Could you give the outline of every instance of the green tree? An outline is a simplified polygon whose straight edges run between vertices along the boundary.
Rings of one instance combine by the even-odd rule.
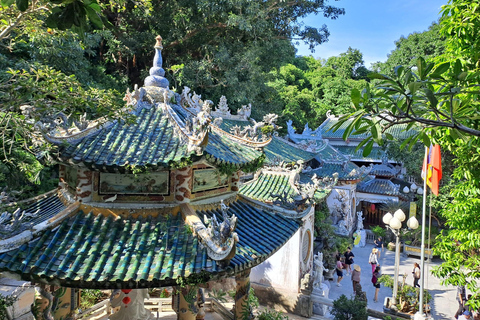
[[[422,58],[417,59],[416,72],[404,67],[397,67],[392,76],[377,74],[372,76],[380,80],[380,84],[373,88],[365,88],[364,92],[352,91],[352,100],[358,111],[352,114],[354,120],[347,130],[347,137],[353,128],[371,134],[363,143],[366,149],[375,142],[383,143],[382,132],[394,124],[406,123],[410,126],[417,125],[419,132],[404,142],[404,146],[413,147],[418,140],[429,146],[431,142],[438,144],[453,155],[454,168],[451,177],[453,182],[440,190],[442,205],[441,214],[446,221],[446,228],[437,240],[435,249],[444,262],[438,267],[433,269],[433,274],[442,279],[442,284],[465,285],[473,295],[468,304],[475,309],[480,307],[479,277],[478,266],[480,262],[480,223],[477,216],[480,211],[480,122],[479,86],[480,82],[478,69],[480,38],[478,31],[480,27],[480,9],[477,2],[452,0],[443,9],[443,18],[440,23],[441,29],[446,39],[446,54],[436,58],[437,64],[427,62]],[[385,139],[392,139],[387,134]]]
[[[425,32],[416,32],[412,33],[406,37],[402,36],[399,40],[395,41],[395,48],[388,56],[387,61],[383,62],[378,62],[374,64],[373,69],[377,72],[393,76],[394,68],[397,66],[401,65],[407,68],[415,67],[417,59],[421,57],[428,59],[437,57],[443,54],[445,50],[445,36],[440,31],[441,26],[437,23],[433,23]]]

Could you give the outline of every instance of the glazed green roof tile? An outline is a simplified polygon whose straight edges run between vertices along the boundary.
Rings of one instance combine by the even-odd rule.
[[[353,119],[344,123],[334,132],[330,129],[338,122],[338,118],[329,118],[321,125],[322,137],[326,139],[343,139],[343,135],[346,129]],[[401,139],[405,139],[411,136],[416,133],[416,130],[412,129],[405,131],[407,124],[401,124],[390,127],[385,132],[390,134],[395,138]],[[356,131],[353,130],[351,135],[347,138],[350,140],[362,140],[366,138],[368,134],[367,133],[356,135],[352,134]]]
[[[252,181],[245,184],[240,188],[239,193],[247,197],[257,200],[265,202],[271,202],[275,199],[270,195],[275,194],[282,194],[285,192],[290,196],[294,195],[298,193],[292,186],[289,181],[290,177],[289,175],[281,174],[277,174],[261,173],[258,178]]]
[[[139,110],[135,123],[131,124],[120,121],[113,122],[85,137],[62,148],[60,158],[64,161],[70,159],[77,163],[82,162],[90,166],[94,166],[98,168],[107,167],[122,167],[127,165],[144,166],[167,166],[172,162],[177,162],[194,156],[193,152],[188,150],[187,139],[175,128],[176,124],[165,113],[161,107],[150,107]],[[212,130],[209,134],[208,143],[204,151],[217,160],[240,165],[253,161],[260,157],[262,153],[249,146],[244,145],[233,140],[228,137]],[[184,119],[188,114],[180,107],[175,105],[172,109],[180,119]]]
[[[359,149],[360,150],[356,151],[355,152],[356,146],[335,146],[336,149],[342,153],[346,155],[351,157],[352,160],[371,161],[380,161],[385,156],[385,152],[379,147],[373,147],[372,150],[368,156],[364,157],[363,154],[363,148]]]
[[[341,152],[336,148],[335,148],[328,143],[326,143],[323,147],[316,155],[316,159],[323,163],[327,162],[334,163],[349,161],[349,158],[347,157]],[[346,167],[348,168],[346,169],[352,169],[350,168]]]
[[[266,163],[273,163],[278,162],[278,160],[282,161],[286,163],[297,162],[298,160],[302,160],[306,162],[315,158],[316,154],[311,152],[306,151],[283,139],[277,137],[273,137],[272,141],[268,145],[264,147],[264,151],[266,156]]]
[[[302,179],[308,179],[307,177],[315,174],[319,177],[332,177],[334,173],[338,173],[338,180],[348,181],[349,180],[356,180],[361,179],[365,177],[367,173],[362,169],[353,163],[351,162],[344,162],[343,164],[331,163],[322,163],[321,167],[317,168],[305,173],[302,173],[301,176],[304,175],[308,176]]]
[[[86,137],[65,147],[60,153],[63,160],[70,159],[77,163],[81,162],[101,167],[121,167],[128,164],[141,166],[148,165],[167,165],[172,161],[177,161],[189,157],[191,153],[187,152],[187,144],[182,142],[179,135],[175,133],[174,125],[160,108],[153,107],[149,109],[144,108],[138,113],[135,123],[129,124],[122,121],[116,121]]]
[[[0,239],[13,236],[32,226],[37,225],[46,221],[50,219],[65,209],[66,209],[66,205],[62,202],[56,190],[44,194],[40,197],[37,197],[37,200],[32,202],[22,209],[21,208],[19,213],[23,216],[21,221],[27,228],[20,228],[14,229],[9,233],[4,235],[0,234]],[[9,220],[3,221],[3,224],[7,225],[11,223],[13,218],[14,213]]]
[[[361,182],[357,185],[357,192],[371,193],[392,196],[404,196],[400,192],[400,184],[395,184],[389,179],[374,178],[372,179],[366,179]]]
[[[238,219],[236,231],[239,236],[235,255],[226,268],[209,258],[204,247],[200,246],[196,237],[185,226],[180,214],[175,217],[171,215],[133,219],[107,217],[79,211],[63,220],[59,226],[49,228],[36,238],[15,249],[0,254],[0,270],[19,274],[23,280],[74,287],[106,289],[111,288],[141,288],[174,285],[177,278],[205,272],[212,279],[228,276],[261,263],[279,249],[300,227],[299,221],[258,209],[245,202],[238,201],[230,204],[229,215],[235,214]],[[216,215],[218,220],[222,221],[222,212],[219,210],[197,211],[199,217]]]
[[[222,135],[221,132],[211,131],[209,134],[209,140],[208,144],[205,149],[206,152],[217,160],[238,165],[242,165],[257,160],[262,154],[262,152],[255,149],[236,142],[232,140],[225,135]]]
[[[220,126],[221,129],[229,133],[230,133],[230,130],[235,126],[239,126],[240,128],[244,128],[244,127],[252,124],[248,121],[237,120],[229,119],[222,119],[222,122]]]

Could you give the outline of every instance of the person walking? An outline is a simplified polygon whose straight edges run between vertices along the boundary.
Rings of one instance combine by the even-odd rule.
[[[419,264],[415,262],[414,264],[414,268],[412,273],[413,275],[414,280],[413,285],[415,287],[420,287],[419,282],[418,284],[420,277],[420,268]]]
[[[381,236],[379,236],[378,239],[374,240],[374,243],[377,249],[378,260],[380,257],[382,251],[383,253],[384,243],[383,245],[383,240]]]
[[[369,264],[371,264],[372,271],[372,275],[375,271],[376,266],[377,268],[378,262],[377,253],[378,249],[374,248],[373,248],[371,253],[369,257]]]
[[[359,265],[355,264],[353,266],[353,270],[351,276],[352,283],[353,287],[353,293],[356,294],[356,290],[357,284],[359,284],[361,277],[361,269]]]
[[[462,315],[464,311],[466,299],[466,290],[464,285],[459,285],[458,284],[457,289],[456,299],[459,304],[459,307],[454,317],[456,318],[454,319],[458,319],[460,315]]]
[[[345,259],[346,271],[347,275],[352,272],[351,266],[354,262],[353,258],[354,256],[353,252],[351,252],[351,248],[349,247],[347,247],[347,251],[344,254]]]
[[[380,284],[378,281],[378,280],[380,276],[380,266],[376,266],[376,267],[373,273],[372,278],[371,280],[373,285],[375,288],[374,302],[378,302],[378,293],[380,288]]]
[[[336,268],[337,278],[337,284],[335,284],[339,287],[341,286],[340,281],[342,280],[343,276],[343,270],[342,272],[343,267],[342,263],[340,259],[340,256],[337,256]]]

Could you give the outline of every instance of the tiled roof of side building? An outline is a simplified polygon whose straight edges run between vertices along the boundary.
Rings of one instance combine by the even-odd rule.
[[[360,192],[377,194],[393,196],[404,196],[400,192],[400,185],[397,185],[388,179],[372,178],[374,179],[367,179],[357,184],[357,192]]]
[[[152,217],[125,218],[84,213],[80,210],[64,219],[57,227],[47,229],[35,239],[25,243],[18,248],[0,254],[0,270],[19,274],[23,280],[77,287],[107,289],[112,288],[135,288],[158,287],[173,285],[178,277],[185,277],[203,271],[212,279],[233,275],[236,272],[258,265],[279,249],[300,227],[299,221],[261,210],[241,201],[230,203],[229,215],[235,214],[238,218],[236,231],[239,237],[235,255],[226,267],[222,267],[208,256],[206,249],[200,245],[198,238],[185,227],[181,214]],[[198,216],[216,216],[218,220],[222,221],[222,212],[219,210],[197,211]]]
[[[285,192],[290,196],[297,194],[297,192],[292,186],[290,182],[290,175],[285,174],[265,173],[262,172],[258,178],[245,184],[240,188],[239,193],[247,197],[257,200],[265,202],[272,202],[274,199],[271,194],[282,194]]]
[[[266,163],[274,163],[280,160],[286,163],[295,162],[302,160],[306,162],[315,158],[316,154],[312,152],[307,151],[300,148],[293,143],[286,140],[282,138],[274,136],[271,141],[268,145],[264,147],[264,151],[266,156]]]
[[[365,167],[359,167],[351,162],[346,162],[342,164],[334,163],[323,163],[321,167],[312,170],[308,172],[302,173],[301,176],[307,176],[301,179],[306,179],[314,174],[320,177],[332,177],[334,173],[338,173],[338,180],[342,181],[356,180],[363,179],[368,173]]]
[[[336,131],[330,130],[338,121],[338,118],[334,117],[330,117],[321,125],[322,131],[322,137],[328,139],[343,139],[343,135],[347,127],[350,123],[350,121],[347,121],[340,126]],[[385,132],[390,134],[394,137],[400,139],[404,139],[413,135],[417,132],[413,129],[406,131],[404,130],[407,128],[407,124],[401,124],[390,127]],[[354,129],[348,139],[353,140],[362,140],[367,137],[367,133],[356,135],[352,134],[356,131]],[[352,117],[351,121],[355,120]]]
[[[368,156],[364,157],[363,154],[363,148],[362,148],[355,152],[356,146],[335,146],[335,148],[344,154],[351,157],[352,160],[371,161],[380,161],[385,155],[384,151],[379,147],[373,147],[372,150]]]

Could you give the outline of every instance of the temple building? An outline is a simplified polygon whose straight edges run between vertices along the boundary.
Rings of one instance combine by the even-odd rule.
[[[336,175],[300,179],[306,165],[301,162],[290,167],[281,164],[273,165],[278,159],[311,161],[318,155],[316,151],[302,150],[274,135],[276,116],[269,115],[260,123],[247,127],[241,136],[224,129],[229,122],[234,129],[236,119],[222,119],[212,111],[213,103],[184,88],[181,95],[170,90],[162,65],[161,38],[157,37],[153,67],[143,86],[127,93],[124,98],[131,120],[101,118],[69,129],[46,121],[42,126],[45,139],[59,147],[59,171],[60,181],[58,189],[36,198],[29,204],[10,213],[2,214],[0,222],[0,271],[9,277],[35,283],[38,293],[45,299],[40,311],[47,317],[70,319],[78,305],[80,288],[113,289],[111,303],[120,309],[109,318],[130,320],[154,318],[143,304],[148,288],[173,286],[172,305],[179,319],[203,319],[203,289],[211,281],[235,276],[236,286],[234,317],[244,319],[251,311],[247,301],[251,276],[261,282],[269,278],[274,286],[291,286],[298,295],[301,280],[312,268],[313,206],[326,198],[337,182]],[[289,280],[282,283],[260,266],[268,259],[288,252],[295,253],[294,270],[280,271],[289,273]],[[240,188],[241,173],[256,173],[255,178]],[[243,107],[235,117],[248,119],[250,107]],[[293,156],[278,144],[287,144],[299,151]],[[265,162],[270,165],[257,172]]]

